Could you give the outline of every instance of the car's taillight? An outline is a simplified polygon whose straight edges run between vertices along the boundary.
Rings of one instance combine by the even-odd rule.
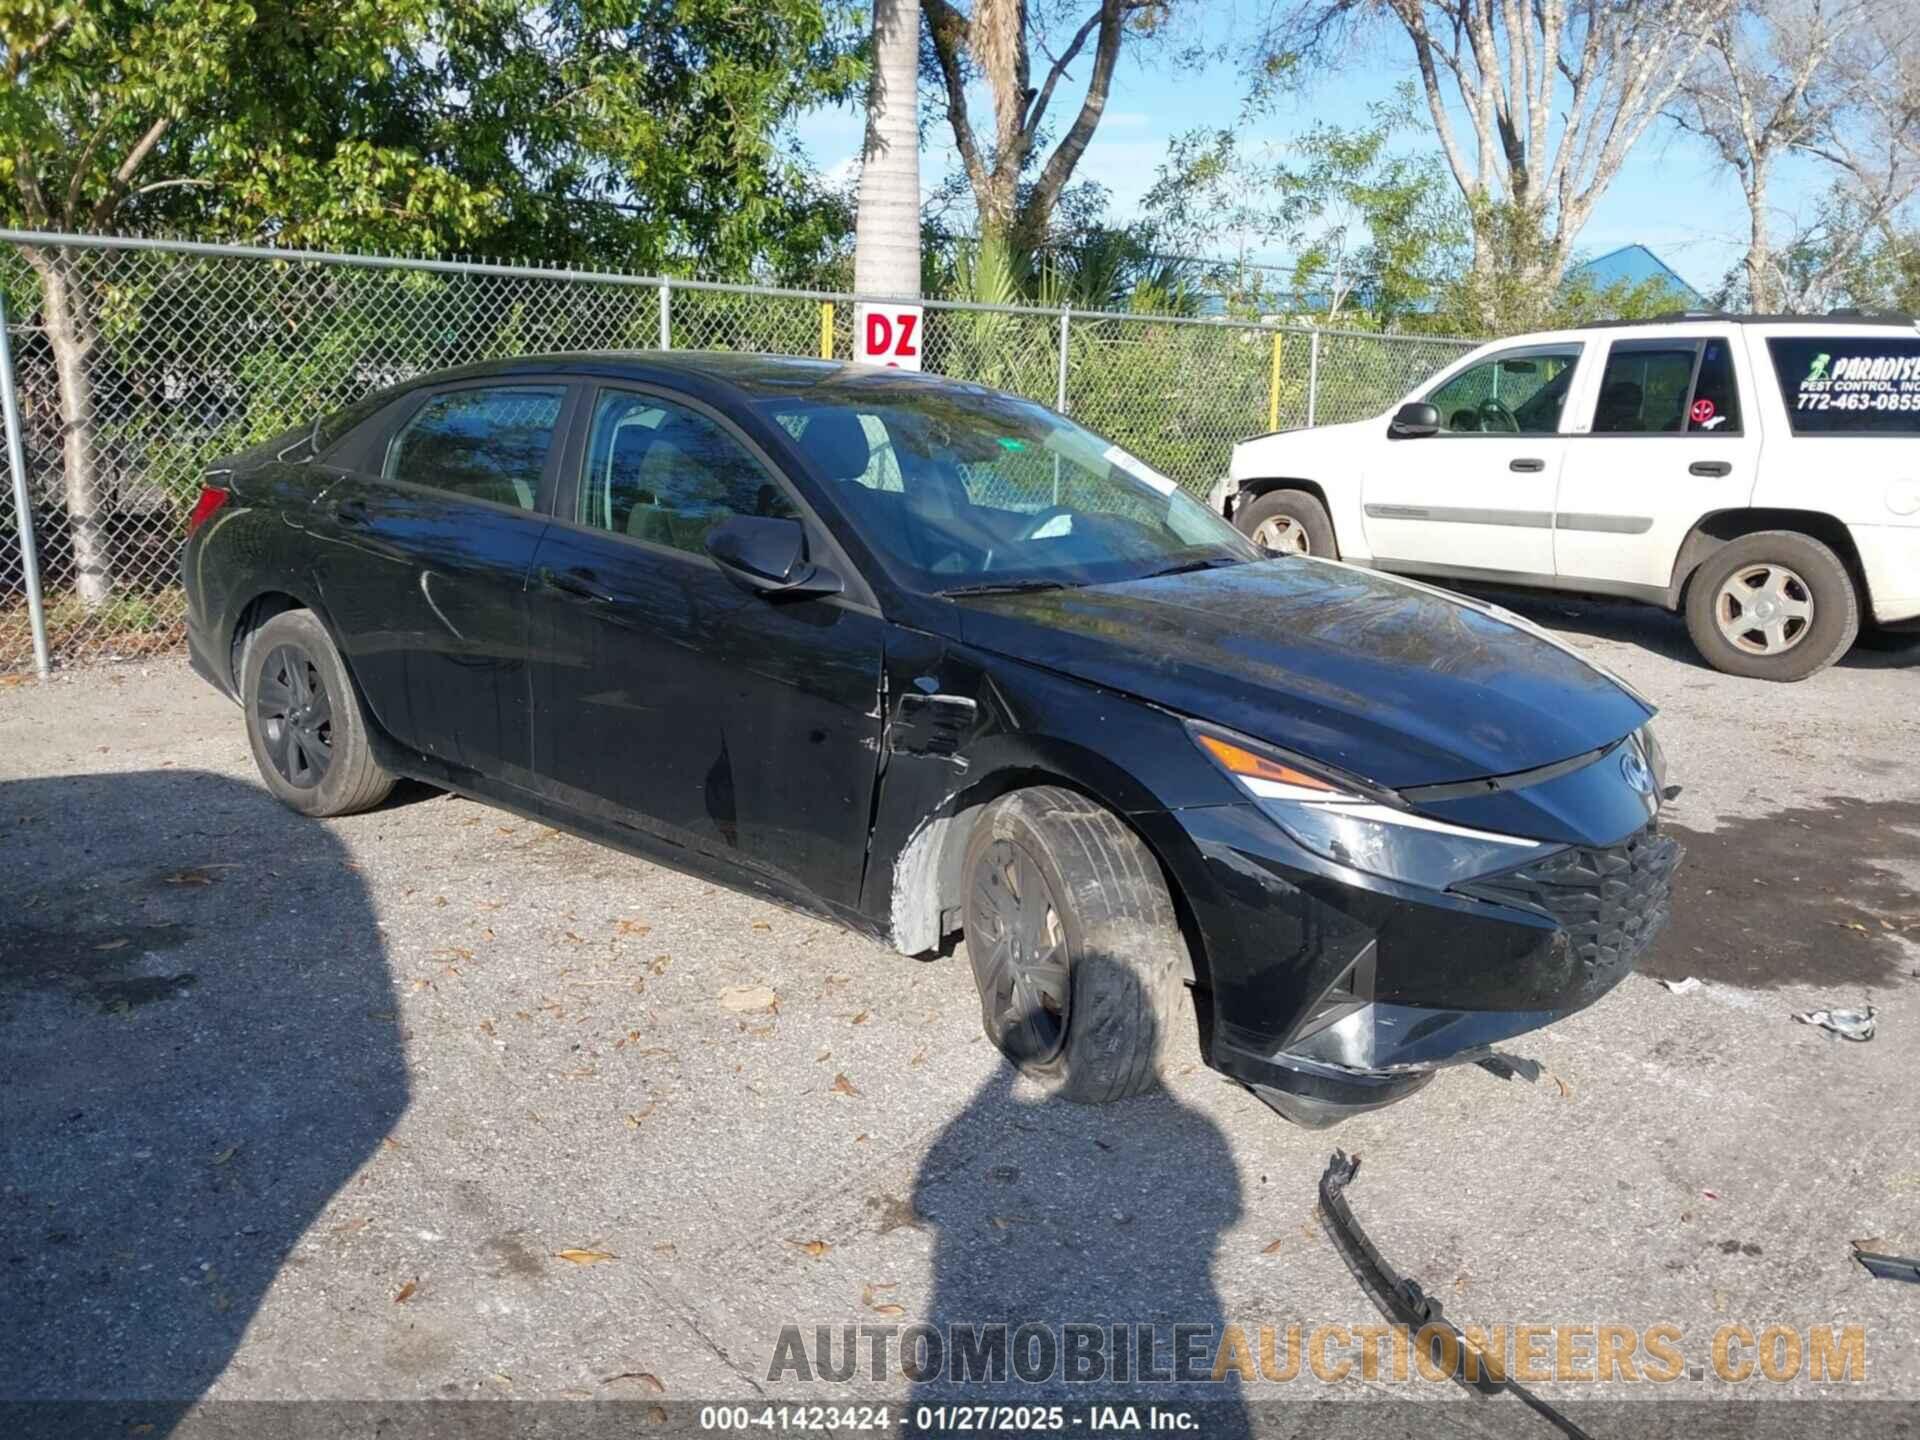
[[[186,521],[186,533],[191,536],[225,505],[232,496],[228,489],[208,485],[203,487],[199,496]]]

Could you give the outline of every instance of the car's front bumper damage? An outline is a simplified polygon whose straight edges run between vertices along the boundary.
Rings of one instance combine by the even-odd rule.
[[[1624,817],[1636,827],[1606,844],[1561,844],[1527,864],[1440,890],[1401,884],[1327,862],[1303,850],[1253,805],[1206,807],[1169,815],[1192,858],[1182,882],[1207,954],[1204,1039],[1212,1066],[1248,1086],[1288,1118],[1315,1127],[1399,1100],[1421,1088],[1443,1067],[1480,1058],[1501,1041],[1555,1022],[1593,1003],[1622,980],[1665,922],[1681,847],[1658,829],[1655,800]],[[1624,815],[1615,808],[1599,824],[1619,824]]]

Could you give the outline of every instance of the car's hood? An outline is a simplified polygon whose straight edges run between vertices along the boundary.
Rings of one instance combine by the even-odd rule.
[[[1543,633],[1488,607],[1411,582],[1333,562],[1288,557],[1223,569],[1097,586],[977,598],[963,602],[961,626],[965,641],[1252,735],[1394,789],[1528,770],[1602,747],[1643,724],[1654,711],[1623,686]]]
[[[1385,417],[1369,417],[1359,421],[1282,430],[1242,440],[1235,446],[1228,473],[1237,480],[1300,472],[1273,468],[1277,465],[1303,464],[1322,459],[1338,462],[1342,474],[1353,469],[1356,457],[1366,454],[1365,441],[1384,437],[1386,429]]]

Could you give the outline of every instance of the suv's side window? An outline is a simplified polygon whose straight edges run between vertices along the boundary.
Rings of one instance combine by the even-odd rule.
[[[1728,341],[1718,338],[1705,341],[1617,342],[1611,347],[1598,391],[1592,428],[1592,434],[1676,434],[1683,433],[1738,434],[1741,428],[1738,391]]]
[[[468,388],[444,393],[427,400],[388,445],[383,476],[467,497],[532,510],[538,501],[540,482],[567,389],[561,385]]]
[[[759,462],[717,423],[693,409],[656,396],[606,389],[596,400],[579,493],[578,523],[702,555],[706,534],[719,521],[736,514],[799,519],[799,511]]]
[[[1562,408],[1580,352],[1578,345],[1561,350],[1531,349],[1494,356],[1455,375],[1427,395],[1426,400],[1439,410],[1443,434],[1541,435],[1558,434]]]

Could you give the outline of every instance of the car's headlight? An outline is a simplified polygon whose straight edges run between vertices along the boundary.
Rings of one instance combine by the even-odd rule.
[[[1648,768],[1656,804],[1667,798],[1667,766],[1665,756],[1650,722],[1636,732],[1634,738],[1638,744],[1642,757]]]
[[[1389,879],[1433,889],[1444,889],[1463,881],[1514,868],[1565,847],[1449,824],[1411,811],[1395,795],[1301,758],[1208,728],[1188,726],[1198,746],[1249,795],[1256,805],[1302,847],[1331,861]]]

